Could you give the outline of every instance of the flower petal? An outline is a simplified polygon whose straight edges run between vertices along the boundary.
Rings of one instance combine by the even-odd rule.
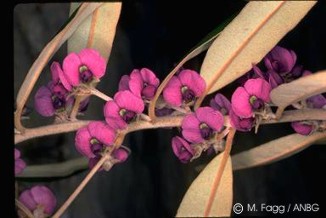
[[[65,75],[65,74],[61,68],[59,64],[60,63],[54,62],[51,66],[51,71],[53,71],[57,72],[57,75],[59,79],[58,79],[59,81],[55,81],[54,79],[52,80],[56,82],[54,83],[58,83],[60,81],[62,85],[64,86],[66,90],[70,91],[72,90],[72,86],[71,85],[68,81]]]
[[[62,71],[59,62],[55,62],[55,60],[51,65],[50,69],[51,71],[52,80],[54,83],[58,83],[60,81],[59,76],[59,71]]]
[[[129,90],[129,82],[130,78],[129,75],[123,75],[120,80],[119,85],[119,86],[118,90],[121,91],[125,90]]]
[[[35,201],[33,196],[30,190],[28,189],[26,190],[25,190],[20,194],[19,199],[20,202],[31,211],[34,211],[35,210],[37,206],[37,202]]]
[[[244,132],[247,132],[251,130],[253,126],[254,118],[241,118],[234,113],[232,109],[230,112],[230,120],[231,126],[235,128],[236,130]]]
[[[188,115],[183,119],[182,124],[182,134],[184,138],[190,142],[194,143],[198,143],[204,141],[200,132],[200,127],[199,129],[200,122],[194,114],[193,113]]]
[[[136,96],[131,92],[127,90],[123,91],[120,91],[116,93],[114,97],[114,101],[116,102],[120,109],[122,109],[122,108],[127,110],[132,111],[138,114],[142,113],[144,109],[144,103],[142,99]]]
[[[26,167],[26,163],[21,159],[16,159],[15,162],[15,175],[17,175],[23,172],[23,171]]]
[[[141,97],[141,93],[143,88],[143,84],[144,82],[138,69],[134,69],[130,75],[129,86],[131,92],[135,95],[139,97]]]
[[[127,124],[122,118],[119,114],[120,109],[118,105],[117,105],[115,101],[111,100],[106,103],[104,107],[104,114],[106,122],[111,128],[116,129],[123,129],[127,127]]]
[[[271,85],[266,81],[260,78],[256,78],[258,79],[250,79],[245,83],[244,87],[250,96],[252,96],[253,95],[262,100],[265,102],[269,102],[270,101],[270,97],[269,97],[271,90]]]
[[[198,97],[202,95],[204,93],[206,86],[205,80],[195,71],[186,69],[181,71],[178,76],[181,82],[181,84],[186,86],[195,93],[195,96]]]
[[[103,122],[101,121],[93,121],[95,122],[90,122],[87,127],[89,132],[91,136],[95,138],[107,146],[112,145],[115,139],[116,135],[114,130]]]
[[[88,67],[95,77],[99,79],[105,75],[106,67],[106,63],[105,59],[101,56],[99,52],[93,49],[87,49],[84,49],[79,52],[78,55],[82,63]]]
[[[52,94],[50,90],[50,89],[45,86],[41,86],[37,91],[34,97],[34,106],[36,111],[41,115],[45,117],[49,117],[54,115],[55,111],[52,100]]]
[[[158,87],[160,82],[159,80],[154,73],[150,69],[146,68],[142,68],[140,71],[141,76],[144,82],[146,82],[146,83],[151,85],[157,88]]]
[[[123,162],[128,158],[130,151],[123,147],[121,147],[118,149],[113,151],[112,156],[116,159],[117,159],[121,162]]]
[[[178,136],[176,136],[172,138],[172,148],[174,153],[179,159],[182,163],[186,163],[191,159],[194,154],[194,152],[190,144],[182,138]]]
[[[224,118],[222,114],[218,111],[217,111],[210,107],[199,107],[195,112],[195,114],[198,120],[202,123],[202,122],[205,123],[212,129],[219,132],[223,128],[224,124]]]
[[[306,100],[309,107],[314,108],[323,108],[326,104],[326,98],[321,94],[320,94],[310,97]]]
[[[75,138],[75,145],[78,152],[85,156],[89,158],[94,158],[95,156],[91,149],[90,141],[92,138],[92,137],[89,132],[87,127],[81,127],[77,132]]]
[[[182,85],[179,79],[175,76],[173,76],[167,84],[163,90],[163,97],[165,101],[169,104],[173,106],[177,106],[177,107],[182,105],[182,96],[181,89]]]
[[[253,111],[249,101],[250,96],[249,95],[245,89],[246,88],[240,87],[238,87],[233,94],[231,100],[232,109],[237,116],[244,118],[248,118],[252,116],[253,115]]]
[[[63,76],[60,77],[60,79],[64,86],[69,90],[66,86],[64,79],[65,78],[68,83],[72,86],[75,86],[79,85],[80,81],[79,76],[79,68],[82,64],[82,63],[79,57],[76,53],[70,53],[63,61]]]
[[[52,214],[55,208],[56,204],[56,198],[50,189],[45,186],[33,186],[35,187],[31,188],[31,193],[36,203],[37,203],[44,206],[44,212],[49,215]]]
[[[294,130],[298,133],[302,135],[308,135],[312,133],[314,129],[313,125],[306,124],[299,121],[297,122],[292,122],[291,125]]]
[[[224,115],[227,115],[229,112],[231,108],[231,104],[230,102],[223,94],[217,93],[213,99],[211,99],[210,104],[210,105],[213,109],[218,110]]]
[[[15,160],[19,158],[21,154],[19,150],[15,148],[14,150],[14,154]]]

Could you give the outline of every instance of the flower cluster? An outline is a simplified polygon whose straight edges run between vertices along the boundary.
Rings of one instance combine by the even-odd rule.
[[[78,87],[82,86],[91,87],[95,86],[99,79],[104,76],[106,68],[106,62],[95,49],[84,49],[77,53],[70,53],[63,61],[63,67],[61,67],[59,62],[53,62],[50,69],[51,70],[52,80],[45,86],[41,86],[37,91],[34,98],[34,105],[37,112],[42,116],[49,117],[54,115],[61,116],[67,116],[67,112],[71,110],[75,100],[74,94],[78,92]],[[89,98],[85,98],[79,105],[79,112],[83,112],[87,109]]]

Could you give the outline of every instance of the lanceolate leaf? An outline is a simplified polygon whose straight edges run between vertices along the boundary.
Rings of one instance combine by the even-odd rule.
[[[77,52],[84,48],[93,48],[99,51],[103,57],[104,57],[108,60],[112,47],[113,40],[115,35],[117,22],[118,22],[121,10],[121,2],[107,2],[102,4],[102,6],[95,10],[92,15],[85,19],[84,21],[73,34],[68,41],[68,52]],[[71,3],[71,8],[70,13],[72,14],[77,7],[78,7],[79,3]]]
[[[283,84],[272,90],[270,96],[273,103],[278,106],[278,110],[276,116],[280,118],[284,110],[287,106],[300,101],[307,98],[320,93],[326,92],[326,71],[321,71],[314,74],[307,76],[302,77],[287,84]],[[326,117],[323,118],[326,120]]]
[[[17,109],[15,113],[15,126],[19,131],[24,132],[24,128],[21,123],[20,119],[23,108],[35,84],[43,69],[53,55],[61,46],[73,33],[82,22],[86,18],[103,3],[83,3],[78,10],[76,14],[72,20],[49,42],[42,51],[29,70],[25,79],[19,91],[16,99],[17,101]]]
[[[232,167],[230,153],[235,132],[236,131],[231,127],[227,138],[224,152],[214,158],[193,182],[185,195],[180,205],[176,217],[228,217],[231,213],[233,194],[233,186]]]
[[[158,98],[162,92],[164,88],[168,82],[173,76],[183,65],[185,63],[189,60],[195,57],[201,53],[207,50],[213,42],[214,40],[228,23],[232,22],[230,21],[236,16],[234,15],[233,15],[212,31],[193,48],[191,50],[175,67],[165,78],[164,80],[158,88],[154,97],[149,106],[149,115],[153,121],[154,117],[155,119],[155,106]]]
[[[320,133],[315,133],[309,136],[305,136],[298,134],[293,134],[274,140],[251,149],[232,156],[233,170],[237,170],[244,169],[252,167],[259,166],[275,162],[281,160],[297,153],[306,148],[318,140],[326,138],[326,132]]]
[[[181,203],[177,213],[176,217],[205,217],[205,211],[209,198],[212,186],[214,185],[214,176],[221,162],[222,155],[219,155],[212,160],[193,182],[185,195]],[[212,208],[210,212],[207,216],[220,217],[229,217],[231,213],[232,203],[233,188],[232,186],[233,182],[232,169],[231,158],[228,158],[223,174],[221,178],[219,186],[213,204]]]
[[[316,1],[250,1],[244,8],[236,18],[223,30],[218,38],[214,42],[208,51],[201,68],[201,74],[205,79],[207,83],[207,87],[206,94],[211,93],[225,86],[250,70],[253,63],[258,63],[284,36],[288,32],[294,28],[298,23],[316,3]],[[198,100],[198,105],[201,104],[204,97]]]

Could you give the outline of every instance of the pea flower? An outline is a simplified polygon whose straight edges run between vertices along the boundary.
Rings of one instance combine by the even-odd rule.
[[[223,115],[228,115],[231,108],[231,104],[229,100],[223,95],[219,93],[218,92],[212,100],[211,98],[210,105],[213,109],[220,111]]]
[[[299,121],[295,122],[292,122],[291,125],[294,130],[298,133],[302,135],[309,135],[314,132],[315,128],[314,125],[311,125],[307,123]]]
[[[192,143],[200,143],[206,140],[210,139],[217,133],[221,131],[224,125],[224,119],[223,115],[219,112],[210,107],[200,107],[194,112],[196,113],[189,114],[183,119],[182,124],[182,134],[184,138],[188,141]]]
[[[144,109],[144,103],[142,99],[134,95],[134,94],[127,90],[123,91],[120,91],[116,93],[113,100],[107,102],[104,107],[104,114],[106,121],[112,128],[117,129],[122,129],[126,128],[128,124],[134,120],[138,114],[142,113]]]
[[[90,159],[95,157],[100,156],[101,152],[108,146],[111,146],[114,142],[116,135],[115,131],[113,129],[103,122],[99,121],[94,121],[89,123],[86,127],[83,127],[78,130],[76,134],[75,141],[76,149],[83,155]]]
[[[151,100],[154,96],[157,88],[158,88],[160,82],[159,80],[156,76],[150,69],[146,68],[143,68],[139,70],[135,69],[131,72],[130,76],[126,76],[126,75],[121,78],[119,85],[119,90],[128,90],[128,89],[134,94],[139,97],[141,97],[147,100]]]
[[[180,72],[177,76],[173,76],[170,80],[166,86],[163,91],[163,97],[165,101],[169,104],[173,106],[179,107],[183,105],[190,105],[194,103],[195,99],[203,94],[206,88],[206,84],[203,78],[196,72],[192,70],[185,69]]]
[[[229,113],[230,120],[231,126],[235,128],[236,130],[244,132],[247,132],[251,130],[254,124],[255,119],[253,117],[247,118],[241,118],[234,113],[232,109],[231,109]]]
[[[272,70],[282,75],[287,73],[291,71],[295,64],[297,59],[297,57],[294,51],[290,50],[284,48],[279,46],[276,46],[265,56],[264,61],[265,65],[267,69]]]
[[[56,198],[50,189],[45,186],[35,186],[30,189],[23,191],[19,197],[19,201],[23,204],[33,213],[34,217],[43,218],[50,216],[53,213],[56,206]]]
[[[174,153],[182,163],[186,163],[189,162],[194,155],[194,151],[190,144],[185,140],[182,138],[178,136],[176,136],[172,138],[172,148]]]
[[[15,148],[14,150],[15,162],[15,175],[17,175],[21,173],[22,173],[26,166],[26,164],[20,157],[21,154],[19,150]]]
[[[238,87],[233,94],[231,100],[232,105],[232,109],[236,115],[242,118],[248,118],[253,116],[255,111],[262,110],[265,104],[270,101],[269,93],[270,95],[271,88],[270,84],[261,78],[256,79],[249,79],[244,85],[244,87]]]
[[[67,90],[71,91],[73,86],[75,87],[81,84],[89,84],[95,81],[95,82],[105,75],[106,67],[106,62],[104,58],[96,50],[87,48],[82,50],[78,53],[73,52],[66,56],[63,62],[63,73],[60,73],[59,76],[62,83]]]

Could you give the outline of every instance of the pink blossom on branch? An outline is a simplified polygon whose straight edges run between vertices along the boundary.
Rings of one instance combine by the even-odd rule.
[[[178,136],[176,136],[172,138],[172,148],[174,153],[182,163],[186,163],[189,162],[194,155],[194,151],[190,144],[185,140],[182,138]]]
[[[50,189],[45,186],[35,186],[30,189],[23,191],[19,197],[19,201],[27,207],[33,214],[36,217],[44,218],[49,216],[53,213],[57,203],[56,198]]]
[[[270,101],[269,93],[270,95],[271,88],[270,84],[261,78],[256,79],[249,79],[244,85],[244,87],[238,87],[233,94],[231,100],[232,105],[232,109],[236,115],[242,118],[248,118],[253,116],[255,111],[262,110],[265,104]]]
[[[177,76],[173,76],[170,80],[166,86],[163,91],[163,97],[165,101],[169,104],[173,106],[179,107],[183,105],[193,104],[195,100],[203,94],[205,90],[206,86],[205,80],[196,72],[192,70],[185,69],[180,72]]]
[[[21,154],[19,150],[15,148],[14,150],[15,164],[15,175],[17,175],[21,173],[22,173],[26,166],[26,163],[20,158]]]
[[[200,107],[194,112],[196,113],[189,114],[183,119],[182,124],[182,134],[184,138],[190,142],[195,143],[200,143],[213,137],[217,133],[221,131],[224,125],[224,119],[223,115],[219,112],[210,107]]]
[[[71,53],[64,59],[63,64],[63,74],[59,74],[60,79],[67,90],[71,91],[73,86],[75,87],[82,83],[87,84],[91,83],[93,80],[97,80],[104,76],[106,69],[106,63],[105,59],[101,56],[99,52],[93,49],[84,49],[77,53]]]
[[[143,100],[139,97],[135,96],[132,92],[131,92],[127,90],[123,91],[120,91],[116,93],[113,100],[107,102],[104,107],[104,114],[106,121],[112,128],[117,129],[123,129],[127,127],[127,125],[135,119],[137,115],[142,113],[144,109],[144,104]]]

